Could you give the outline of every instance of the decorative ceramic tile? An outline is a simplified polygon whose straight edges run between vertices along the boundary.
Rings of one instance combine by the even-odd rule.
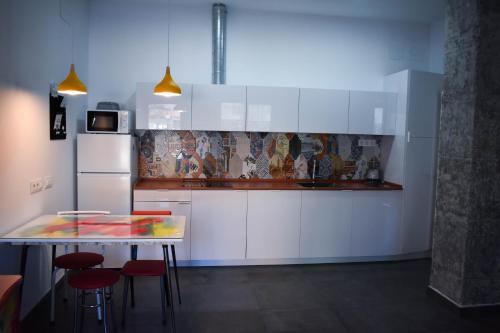
[[[236,136],[236,153],[242,160],[246,158],[250,153],[250,139],[247,135],[247,134],[242,132],[237,133],[242,135],[240,135]]]
[[[275,154],[279,156],[280,159],[284,160],[288,154],[289,152],[289,142],[288,137],[284,134],[279,134],[276,138],[276,147]]]
[[[343,173],[344,169],[344,162],[340,157],[339,155],[333,154],[329,154],[330,157],[333,169],[333,178],[336,179],[340,179]]]
[[[269,161],[269,172],[273,179],[281,179],[285,177],[284,169],[283,168],[284,164],[284,160],[280,158],[278,154],[275,154]]]
[[[264,179],[268,179],[272,177],[271,176],[269,172],[269,160],[266,155],[267,154],[261,154],[257,160],[256,161],[256,171],[258,178]]]
[[[294,177],[294,160],[290,153],[285,157],[283,169],[285,177],[285,178],[289,179]]]
[[[351,146],[351,150],[350,159],[357,161],[362,156],[363,152],[363,147],[358,145],[359,140],[359,136],[354,136],[352,140]]]
[[[204,132],[198,132],[196,136],[196,151],[199,156],[203,159],[210,150],[210,144],[208,135]]]
[[[351,148],[352,142],[350,136],[346,135],[339,135],[337,136],[338,148],[338,154],[342,160],[346,161],[347,160],[348,160],[351,154]]]
[[[332,162],[329,156],[330,155],[324,155],[322,159],[319,162],[319,168],[317,169],[319,178],[324,179],[329,179],[333,174],[333,167]]]
[[[209,151],[212,155],[214,157],[220,156],[222,153],[223,148],[222,141],[222,136],[218,133],[220,132],[210,132],[208,133],[209,137],[209,145],[210,143]]]
[[[162,160],[160,166],[161,170],[161,174],[165,177],[173,178],[177,176],[176,171],[176,158],[173,156],[169,154],[163,159]]]
[[[194,178],[198,178],[201,174],[203,170],[203,161],[196,151],[189,159],[189,174]]]
[[[243,163],[243,162],[237,154],[234,154],[229,160],[229,173],[232,179],[233,178],[238,178],[242,175]]]
[[[298,156],[298,157],[294,162],[294,174],[295,172],[294,178],[299,179],[306,179],[310,178],[307,171],[308,171],[308,162],[306,158],[302,154]]]
[[[356,169],[353,179],[364,179],[368,168],[367,161],[362,159],[363,160],[360,160],[356,161]]]
[[[310,160],[314,154],[313,139],[313,138],[310,134],[306,135],[304,134],[302,138],[299,137],[301,141],[301,152],[306,159]]]
[[[298,158],[298,157],[301,153],[301,142],[298,136],[296,135],[292,135],[290,139],[289,137],[289,152],[294,160]]]
[[[242,172],[242,176],[243,175],[247,178],[256,178],[256,161],[253,156],[249,155],[243,160]]]
[[[203,164],[203,172],[207,178],[217,178],[217,161],[211,153],[207,153],[205,156]]]
[[[356,161],[348,160],[349,161],[344,161],[344,167],[343,174],[341,178],[344,179],[353,179],[354,176],[356,172]]]
[[[250,152],[255,159],[259,157],[262,152],[263,148],[263,139],[261,135],[261,133],[250,133]]]
[[[268,159],[272,158],[275,152],[276,146],[276,141],[274,137],[273,133],[269,133],[264,137],[263,142],[263,149],[267,154]]]
[[[323,155],[323,151],[324,151],[326,147],[325,147],[321,137],[318,135],[314,135],[312,139],[312,148],[315,156],[316,155],[319,159]]]
[[[336,135],[330,135],[332,136],[328,136],[327,147],[327,152],[331,154],[332,153],[338,155],[339,153],[339,147]]]
[[[193,132],[187,131],[183,133],[182,140],[182,148],[185,154],[189,157],[193,155],[196,151],[196,140],[192,133]]]
[[[220,132],[187,131],[147,131],[141,132],[140,138],[139,171],[142,178],[170,177],[190,178],[194,177],[223,178],[287,178],[306,179],[311,177],[314,160],[316,160],[316,176],[320,178],[363,179],[368,168],[376,168],[380,167],[381,151],[381,138],[375,136],[337,135],[319,134]],[[370,147],[358,147],[359,139],[374,139],[377,145]]]
[[[182,152],[177,156],[176,163],[176,173],[178,177],[184,177],[188,175],[189,173],[189,158],[184,154],[186,153]]]

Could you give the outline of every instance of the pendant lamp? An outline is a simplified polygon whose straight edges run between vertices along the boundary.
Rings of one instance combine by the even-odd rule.
[[[71,36],[72,44],[71,48],[72,56],[72,62],[70,66],[70,70],[67,76],[58,86],[58,93],[65,94],[73,96],[78,95],[83,95],[87,94],[87,89],[85,85],[78,77],[75,70],[74,59],[74,38],[73,29],[71,25],[64,17],[62,11],[62,0],[59,0],[59,14],[62,21],[66,23],[71,30]]]
[[[154,94],[166,97],[181,96],[181,88],[176,84],[171,75],[169,63],[170,47],[170,0],[169,0],[167,6],[168,11],[167,24],[167,66],[164,78],[155,86],[154,90]]]

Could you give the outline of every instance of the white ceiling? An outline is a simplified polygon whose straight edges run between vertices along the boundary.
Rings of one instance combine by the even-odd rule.
[[[173,4],[194,5],[210,5],[216,2],[225,3],[230,8],[296,13],[320,15],[353,17],[404,21],[419,22],[432,22],[440,19],[444,17],[445,5],[445,0],[171,0]],[[166,3],[168,0],[121,0],[125,1],[141,2],[145,4],[149,2],[162,3]]]

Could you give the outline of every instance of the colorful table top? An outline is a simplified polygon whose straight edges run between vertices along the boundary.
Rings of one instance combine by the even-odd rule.
[[[55,244],[78,243],[121,243],[125,244],[136,243],[162,243],[181,242],[184,236],[185,224],[185,216],[156,216],[152,215],[144,216],[118,215],[67,215],[63,216],[53,215],[43,215],[27,223],[11,232],[0,237],[0,243],[40,243]]]

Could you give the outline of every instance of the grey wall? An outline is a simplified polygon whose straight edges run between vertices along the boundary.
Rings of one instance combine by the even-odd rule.
[[[433,235],[433,248],[430,286],[459,306],[479,305],[500,303],[500,141],[498,137],[500,130],[500,2],[493,0],[449,0],[447,8],[444,93],[440,132],[436,210]]]

